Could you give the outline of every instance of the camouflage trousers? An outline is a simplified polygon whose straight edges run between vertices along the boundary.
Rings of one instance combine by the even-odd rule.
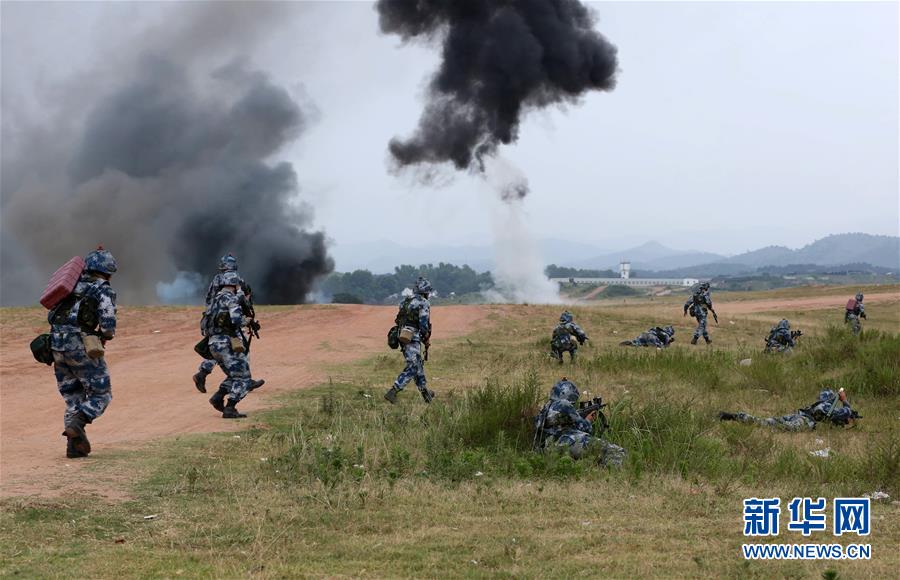
[[[408,383],[414,379],[417,387],[420,392],[426,389],[427,380],[424,369],[424,362],[422,354],[422,344],[417,340],[401,346],[401,348],[406,364],[394,383],[394,387],[398,390],[403,390]]]
[[[846,323],[850,324],[853,333],[858,335],[861,331],[861,326],[860,317],[854,314],[848,313],[845,318]]]
[[[765,352],[770,353],[774,352],[778,353],[791,352],[792,348],[788,345],[780,343],[776,341],[771,341],[766,344]]]
[[[252,383],[250,367],[246,354],[233,351],[230,337],[225,335],[214,335],[209,338],[209,347],[215,361],[226,375],[226,379],[220,385],[219,389],[227,391],[228,396],[236,403],[242,400],[249,391]],[[204,361],[201,365],[209,361]]]
[[[571,340],[566,343],[562,343],[557,341],[551,341],[551,356],[558,360],[560,364],[563,362],[563,356],[565,352],[570,352],[570,360],[574,361],[579,346],[575,340]]]
[[[216,360],[205,359],[199,364],[198,372],[207,375],[211,374],[216,365]]]
[[[556,447],[566,449],[573,458],[580,459],[586,450],[597,451],[597,459],[600,464],[606,466],[618,467],[622,465],[627,453],[625,449],[600,438],[594,437],[588,433],[574,429],[567,429],[555,436],[553,443]]]
[[[110,378],[104,357],[93,359],[88,357],[83,345],[78,348],[61,351],[53,350],[55,376],[57,381],[58,389],[66,404],[64,419],[65,426],[79,411],[92,420],[98,418],[103,414],[112,399]]]
[[[816,422],[810,418],[802,414],[798,413],[778,417],[760,418],[744,413],[735,413],[735,420],[743,423],[756,424],[773,427],[783,430],[795,432],[804,431],[809,431],[815,429]]]
[[[645,332],[630,342],[634,346],[654,346],[660,348],[664,346],[660,340],[654,333]]]
[[[709,336],[707,328],[707,320],[708,316],[706,312],[702,310],[698,310],[698,313],[694,317],[698,320],[698,324],[693,334],[693,339],[698,339],[702,336],[705,340],[709,340]]]

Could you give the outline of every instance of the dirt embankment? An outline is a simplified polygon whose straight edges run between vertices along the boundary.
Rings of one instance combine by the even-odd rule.
[[[95,452],[87,460],[70,460],[65,457],[65,438],[61,436],[64,404],[56,389],[52,368],[34,362],[27,345],[36,334],[46,331],[43,309],[5,309],[0,325],[0,496],[37,494],[56,495],[63,479],[73,480],[71,473],[91,462],[99,461],[110,451],[177,434],[221,431],[240,428],[246,421],[226,421],[208,405],[207,396],[197,393],[191,379],[201,359],[191,349],[198,339],[199,308],[174,307],[120,308],[117,338],[107,345],[114,398],[106,414],[88,429]],[[262,309],[262,339],[253,344],[251,362],[254,377],[267,379],[266,385],[243,401],[240,410],[251,413],[267,406],[273,393],[308,388],[326,379],[326,366],[355,360],[386,351],[385,336],[396,312],[392,307],[333,305]],[[433,308],[434,343],[472,331],[491,311],[503,307],[451,306]],[[208,380],[208,391],[213,392],[223,376],[217,368]],[[403,364],[398,356],[398,371]]]

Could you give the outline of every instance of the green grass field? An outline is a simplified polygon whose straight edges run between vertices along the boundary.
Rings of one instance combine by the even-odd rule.
[[[519,305],[492,316],[491,325],[469,336],[435,345],[426,372],[439,400],[427,408],[411,386],[393,408],[380,397],[403,364],[394,351],[332,370],[329,383],[284,397],[280,408],[255,417],[244,432],[178,438],[120,454],[85,475],[125,477],[132,482],[128,500],[111,501],[90,497],[4,500],[0,537],[0,573],[5,577],[259,577],[334,576],[399,577],[608,577],[893,578],[900,562],[900,308],[896,302],[872,303],[863,335],[857,339],[840,326],[842,313],[831,310],[761,313],[728,319],[711,328],[715,345],[690,347],[690,320],[681,318],[679,299],[571,309],[592,339],[575,365],[559,366],[547,357],[548,337],[561,308]],[[872,543],[871,561],[747,562],[742,559],[742,498],[753,497],[854,497],[879,490],[892,498],[873,503],[872,534],[866,539],[821,532],[808,539],[786,529],[786,506],[777,542]],[[611,471],[560,456],[533,454],[527,420],[562,374],[610,403],[611,439],[630,452],[623,469]],[[820,388],[843,386],[863,418],[853,430],[821,425],[814,433],[790,434],[715,420],[718,410],[745,410],[761,416],[790,413],[813,402]],[[761,339],[783,314],[806,333],[792,356],[763,356]],[[651,325],[676,324],[677,344],[663,352],[616,346]],[[748,300],[806,296],[792,289],[740,297]],[[810,451],[830,447],[830,458],[813,457]]]

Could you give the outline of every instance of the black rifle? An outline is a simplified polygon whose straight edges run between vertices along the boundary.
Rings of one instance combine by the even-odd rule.
[[[609,425],[608,420],[602,411],[603,408],[607,406],[602,400],[602,397],[594,397],[592,400],[580,402],[577,412],[582,418],[586,418],[592,413],[596,413],[596,420],[599,425],[599,429],[593,434],[599,436],[608,429]]]
[[[802,330],[797,330],[791,331],[791,338],[794,339],[801,337],[803,335]]]
[[[719,321],[718,320],[717,314],[714,309],[711,308],[709,309],[713,316],[715,322],[718,326]]]

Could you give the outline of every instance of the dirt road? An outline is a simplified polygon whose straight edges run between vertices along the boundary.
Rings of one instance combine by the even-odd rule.
[[[43,309],[3,309],[0,327],[0,496],[23,495],[56,495],[62,479],[89,462],[100,461],[108,452],[176,434],[223,431],[242,427],[249,420],[225,421],[208,405],[206,396],[199,394],[190,380],[201,359],[191,349],[199,338],[197,326],[201,310],[187,307],[121,307],[118,335],[108,346],[107,360],[110,367],[114,398],[106,414],[89,428],[94,451],[88,460],[70,460],[65,457],[65,438],[61,436],[64,404],[56,389],[52,368],[34,362],[27,345],[36,334],[46,331]],[[252,352],[253,377],[266,379],[266,385],[243,402],[240,410],[251,413],[266,406],[274,393],[307,388],[326,379],[326,367],[387,351],[384,334],[393,323],[394,307],[328,305],[287,307],[261,311],[262,338]],[[495,307],[453,306],[433,308],[434,343],[472,331]],[[216,369],[208,382],[212,393],[223,375]],[[398,355],[398,372],[402,363]]]
[[[774,311],[778,310],[783,311],[834,309],[839,312],[846,304],[848,298],[853,297],[845,294],[804,298],[789,298],[750,300],[728,300],[726,293],[721,293],[716,296],[715,305],[720,314],[732,315]],[[871,293],[865,295],[865,304],[895,302],[900,301],[900,292]]]

